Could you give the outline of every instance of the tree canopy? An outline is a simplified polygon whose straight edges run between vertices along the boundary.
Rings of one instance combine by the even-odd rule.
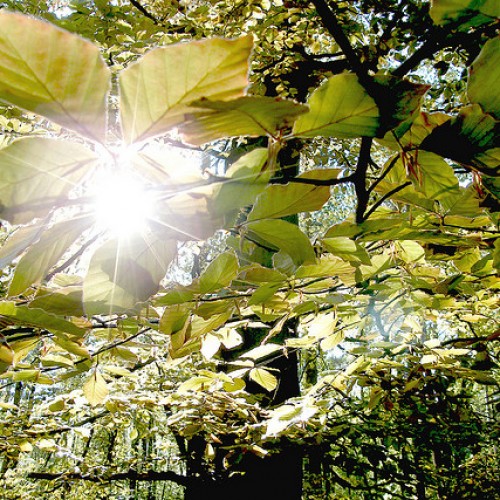
[[[500,102],[496,86],[500,76],[499,3],[492,0],[224,1],[111,0],[9,1],[0,9],[0,217],[1,221],[0,370],[2,397],[0,404],[0,480],[7,498],[221,498],[325,498],[494,498],[498,489],[498,353]]]

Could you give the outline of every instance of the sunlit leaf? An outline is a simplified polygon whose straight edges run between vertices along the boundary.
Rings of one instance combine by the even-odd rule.
[[[104,402],[108,396],[109,390],[106,382],[99,371],[95,370],[86,381],[83,386],[83,393],[88,402],[91,406],[95,406],[100,404]]]
[[[248,216],[249,221],[268,218],[280,218],[288,215],[318,210],[327,202],[330,196],[330,188],[327,186],[317,186],[310,184],[289,183],[285,185],[270,185],[258,196],[252,209]]]
[[[3,11],[0,14],[0,99],[50,119],[57,123],[98,141],[103,141],[106,127],[106,105],[107,95],[110,85],[110,72],[101,55],[98,47],[72,33],[60,29],[51,24],[15,13]]]
[[[188,42],[155,49],[147,54],[120,74],[121,118],[125,140],[129,143],[142,140],[166,132],[184,121],[185,114],[190,112],[189,104],[202,98],[217,100],[227,100],[242,96],[247,85],[248,61],[253,43],[253,36],[246,36],[234,40],[218,39]]]
[[[15,354],[12,348],[6,343],[2,342],[0,345],[0,373],[7,371],[9,367],[13,364]]]
[[[79,342],[71,340],[60,335],[53,337],[53,340],[57,345],[63,349],[68,352],[84,358],[91,358],[90,354],[87,348],[80,344]]]
[[[337,237],[335,238],[324,238],[322,241],[326,249],[333,254],[341,258],[354,264],[360,264],[370,265],[371,261],[367,251],[361,244],[347,237]]]
[[[213,376],[195,376],[190,378],[186,381],[181,384],[177,390],[178,393],[183,394],[192,391],[200,391],[207,390],[212,384],[217,379]]]
[[[469,78],[467,86],[467,93],[471,102],[480,104],[482,108],[485,112],[490,113],[498,120],[500,120],[500,94],[498,91],[498,82],[500,78],[500,35],[487,41],[484,45],[479,55],[473,62],[469,72]],[[500,18],[500,6],[496,2],[498,14]]]
[[[109,314],[133,309],[138,303],[146,300],[158,290],[160,281],[165,276],[167,269],[177,250],[177,246],[175,240],[161,239],[151,234],[130,239],[122,240],[110,240],[98,249],[92,257],[87,275],[84,279],[83,287],[84,307],[87,314]]]
[[[220,339],[216,336],[211,334],[207,334],[202,340],[201,352],[206,359],[208,360],[212,359],[215,354],[220,350],[221,343]]]
[[[266,163],[268,159],[268,150],[265,148],[257,148],[244,155],[231,165],[226,174],[226,180],[221,183],[218,187],[214,197],[213,206],[214,214],[224,217],[230,224],[236,216],[239,210],[253,203],[257,195],[264,190],[271,176],[271,172],[265,169]]]
[[[34,327],[52,331],[59,331],[78,336],[79,337],[84,335],[86,330],[69,321],[63,319],[39,309],[31,309],[24,305],[17,305],[12,301],[2,301],[0,304],[0,315],[13,320],[20,324]]]
[[[332,77],[313,93],[308,100],[310,111],[302,115],[296,120],[293,130],[294,135],[300,137],[314,137],[319,136],[348,138],[366,136],[373,137],[377,136],[379,125],[379,112],[376,104],[359,82],[355,74],[345,73]]]
[[[54,225],[49,229],[45,231],[37,243],[33,244],[20,260],[16,266],[14,275],[9,288],[9,295],[17,295],[22,293],[30,286],[38,284],[44,279],[48,272],[59,260],[71,244],[87,229],[92,225],[94,221],[92,217],[86,217],[64,221]]]
[[[262,358],[269,356],[278,352],[282,352],[283,348],[277,344],[270,343],[268,344],[260,345],[248,351],[241,355],[242,358],[247,358],[252,359],[256,361]]]
[[[84,313],[82,303],[83,299],[81,286],[69,286],[58,288],[38,288],[35,296],[30,302],[28,307],[42,309],[47,312],[53,314],[67,316],[82,316]]]
[[[191,105],[196,108],[200,108],[185,116],[187,120],[180,125],[179,131],[186,142],[195,145],[200,145],[224,137],[247,136],[257,137],[265,135],[275,137],[278,131],[291,127],[297,116],[307,111],[307,107],[293,101],[261,96],[247,96],[229,101],[215,101],[207,100],[195,101]]]
[[[43,138],[30,137],[15,141],[9,146],[0,150],[0,163],[2,167],[2,175],[0,181],[0,216],[14,224],[21,224],[29,222],[33,217],[42,217],[48,214],[53,206],[63,201],[69,193],[89,171],[97,160],[96,154],[79,143]]]
[[[274,390],[277,386],[278,382],[277,378],[269,371],[262,368],[252,368],[249,373],[249,378],[258,384],[266,390],[270,392]]]
[[[38,221],[38,222],[25,226],[21,226],[12,233],[9,236],[7,240],[0,249],[0,268],[4,268],[8,265],[33,243],[39,239],[46,227],[45,222]]]
[[[307,236],[295,225],[280,219],[264,219],[257,221],[249,222],[246,226],[251,236],[255,235],[259,239],[277,249],[281,250],[290,256],[297,267],[304,263],[312,263],[316,260],[314,250]]]
[[[237,275],[239,266],[237,256],[232,252],[225,252],[215,258],[204,271],[201,275],[199,281],[201,293],[209,293],[224,287],[228,286]]]

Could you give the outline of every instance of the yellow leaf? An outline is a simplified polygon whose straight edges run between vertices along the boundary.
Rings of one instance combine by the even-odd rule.
[[[250,379],[251,379],[258,384],[268,391],[272,391],[276,388],[278,384],[278,380],[273,374],[266,370],[261,368],[255,368],[249,371],[249,375]]]
[[[91,406],[95,406],[104,402],[107,397],[109,393],[108,387],[104,379],[99,371],[95,370],[93,374],[89,377],[83,386],[83,392],[85,397]]]

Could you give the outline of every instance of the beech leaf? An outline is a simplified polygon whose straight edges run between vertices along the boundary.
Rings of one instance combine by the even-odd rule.
[[[177,245],[175,240],[163,240],[156,236],[144,237],[140,236],[126,240],[110,240],[96,250],[91,260],[88,272],[84,280],[83,289],[84,307],[87,314],[109,314],[134,309],[137,303],[145,301],[158,290],[160,282],[166,274],[167,268],[176,253]]]
[[[86,381],[83,386],[83,393],[88,402],[91,406],[95,406],[100,404],[104,402],[109,394],[109,390],[106,382],[98,370],[95,370]]]
[[[278,131],[291,127],[297,116],[306,112],[308,108],[293,101],[261,96],[246,96],[230,101],[217,101],[205,100],[195,101],[190,105],[201,110],[194,110],[192,114],[187,115],[187,121],[181,125],[180,132],[186,142],[195,145],[200,145],[224,137],[247,136],[266,136],[275,137]]]
[[[247,73],[249,68],[248,61],[253,43],[252,35],[232,40],[215,38],[213,39],[176,44],[152,50],[120,74],[121,118],[124,136],[128,143],[140,141],[168,131],[184,121],[186,113],[192,112],[189,104],[202,98],[208,98],[216,100],[227,100],[242,96],[248,83]]]
[[[107,96],[110,86],[110,72],[101,55],[98,47],[74,34],[58,28],[52,24],[23,15],[1,10],[0,15],[0,99],[47,118],[92,139],[102,142],[105,136]]]
[[[29,222],[33,217],[42,217],[48,214],[54,206],[65,199],[68,194],[88,172],[98,159],[96,155],[90,150],[78,143],[45,138],[28,137],[16,141],[0,151],[0,163],[2,167],[2,175],[0,181],[0,217],[5,219],[14,224],[21,224]]]

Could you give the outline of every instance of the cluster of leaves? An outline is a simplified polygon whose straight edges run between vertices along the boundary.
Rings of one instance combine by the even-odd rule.
[[[498,240],[499,101],[495,90],[500,58],[497,3],[434,1],[432,5],[412,1],[403,10],[403,20],[430,34],[428,44],[418,48],[419,30],[411,34],[396,19],[403,2],[338,2],[333,22],[319,0],[313,6],[236,2],[225,16],[227,32],[239,38],[188,41],[145,51],[150,45],[216,33],[226,2],[143,2],[140,24],[132,25],[129,6],[80,1],[77,10],[59,18],[47,7],[45,15],[58,24],[96,40],[97,46],[51,24],[16,13],[0,11],[0,99],[37,116],[26,137],[7,142],[1,151],[0,216],[13,226],[0,252],[5,290],[0,306],[2,329],[0,367],[5,384],[4,467],[15,467],[20,453],[62,453],[62,445],[49,437],[76,428],[85,429],[100,418],[123,433],[133,414],[137,421],[153,413],[159,424],[140,430],[121,450],[132,450],[136,439],[150,440],[163,424],[187,441],[203,437],[205,464],[214,476],[232,470],[245,452],[263,457],[287,442],[312,444],[324,438],[333,483],[369,495],[382,478],[388,489],[376,492],[398,495],[427,484],[432,491],[456,492],[459,466],[478,455],[472,436],[488,432],[472,405],[453,403],[452,392],[466,383],[468,396],[478,383],[496,387],[498,282],[500,247]],[[100,170],[112,168],[144,182],[157,211],[141,231],[121,239],[98,228],[87,186]],[[411,81],[401,78],[428,54],[461,46],[471,63],[466,89],[449,114],[421,109],[430,80]],[[213,153],[220,141],[261,141],[231,163],[223,176],[181,171],[169,159],[168,142],[175,141]],[[227,232],[226,247],[189,285],[161,283],[182,241],[203,240],[221,229]],[[338,186],[352,186],[356,197],[354,215],[320,232],[313,241],[289,218],[325,210]],[[285,382],[272,362],[300,354],[307,379],[309,361],[324,359],[330,370],[313,369],[302,395],[270,410],[265,408]],[[420,465],[430,463],[445,436],[454,443],[453,464],[419,478]],[[36,395],[42,403],[28,420],[16,421],[23,407],[17,390],[30,383],[48,386]],[[307,168],[296,174],[281,154],[306,141],[312,157]],[[110,462],[108,455],[88,469],[71,472],[67,479],[96,478]],[[327,20],[334,39],[317,36],[318,15]],[[293,66],[312,77],[304,90],[295,78]],[[349,41],[339,26],[353,35],[369,24],[371,34]],[[397,61],[402,44],[421,58]],[[264,397],[244,391],[256,383]],[[133,468],[135,463],[117,459],[118,467]],[[78,454],[85,460],[88,448],[82,444]],[[284,36],[282,26],[293,26],[293,33]],[[416,443],[411,460],[404,454]],[[172,35],[161,29],[169,21]],[[172,437],[158,436],[162,446]],[[210,18],[214,30],[202,25]],[[71,468],[72,456],[61,467]],[[169,478],[183,484],[177,473]]]

